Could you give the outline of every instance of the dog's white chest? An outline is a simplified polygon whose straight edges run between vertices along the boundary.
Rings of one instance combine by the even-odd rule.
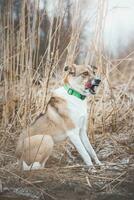
[[[66,92],[64,88],[60,88],[56,90],[56,94],[60,95],[60,97],[62,97],[66,100],[68,109],[69,109],[69,115],[70,117],[73,121],[77,127],[81,127],[82,123],[86,120],[87,120],[87,104],[86,100],[82,100],[74,96],[70,95]]]
[[[74,101],[68,101],[68,107],[70,112],[70,116],[77,126],[78,126],[82,123],[83,119],[85,121],[87,117],[87,110],[86,106],[87,107],[85,103],[84,102]],[[76,98],[75,96],[74,98]]]

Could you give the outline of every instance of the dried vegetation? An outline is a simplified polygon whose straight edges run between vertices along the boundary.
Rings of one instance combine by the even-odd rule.
[[[6,0],[1,10],[0,22],[0,31],[1,35],[0,40],[1,45],[0,50],[0,125],[0,194],[8,193],[8,186],[14,193],[30,195],[28,199],[44,198],[45,195],[49,199],[53,198],[57,195],[57,199],[75,199],[75,195],[72,197],[74,193],[78,193],[77,199],[86,199],[90,193],[93,199],[98,198],[96,194],[102,195],[117,191],[122,193],[122,189],[118,190],[121,184],[132,185],[131,173],[133,165],[133,159],[132,155],[134,150],[133,141],[134,143],[134,83],[134,52],[119,60],[112,60],[103,55],[100,46],[96,47],[95,41],[100,44],[98,37],[100,32],[100,25],[96,31],[96,37],[93,42],[92,51],[95,53],[96,63],[99,67],[99,71],[103,80],[97,95],[89,99],[90,114],[89,117],[89,136],[96,149],[98,155],[104,164],[104,168],[90,171],[82,165],[83,163],[75,150],[69,142],[65,142],[56,148],[50,160],[47,164],[47,168],[39,172],[24,173],[19,171],[16,163],[16,159],[14,155],[16,143],[16,141],[22,129],[32,122],[37,115],[41,112],[45,112],[45,108],[51,90],[61,84],[61,74],[64,63],[70,63],[74,62],[78,54],[78,43],[81,29],[78,25],[77,18],[77,14],[72,23],[64,24],[64,18],[67,14],[49,21],[45,11],[41,14],[35,6],[31,11],[30,4],[25,1],[21,1],[19,16],[15,21],[13,18],[13,1]],[[40,28],[42,28],[46,36],[46,39],[40,37]],[[128,187],[124,191],[126,196]],[[59,191],[63,191],[61,197]],[[82,197],[83,191],[85,196]],[[99,13],[103,12],[103,8]],[[11,184],[14,183],[14,188]]]

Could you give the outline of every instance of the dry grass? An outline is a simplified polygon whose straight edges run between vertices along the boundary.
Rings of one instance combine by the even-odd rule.
[[[17,138],[23,128],[30,124],[39,113],[45,110],[49,96],[50,90],[61,84],[61,73],[65,62],[70,63],[74,62],[78,54],[78,45],[80,34],[82,27],[78,24],[79,8],[77,6],[72,24],[68,25],[68,31],[65,30],[64,23],[64,16],[57,18],[50,22],[47,17],[45,11],[41,16],[36,8],[32,12],[33,16],[31,21],[31,17],[30,5],[25,1],[21,1],[21,10],[19,19],[16,23],[12,18],[13,6],[13,1],[6,1],[0,16],[1,25],[0,30],[1,34],[0,43],[1,41],[0,58],[0,77],[1,81],[0,86],[0,124],[1,128],[0,133],[0,172],[0,180],[5,181],[7,177],[17,181],[21,179],[22,183],[35,185],[36,181],[42,181],[44,176],[40,171],[35,180],[25,178],[34,176],[27,174],[24,176],[17,171],[16,160],[14,155]],[[127,167],[132,164],[133,144],[132,146],[134,125],[133,124],[134,116],[134,95],[133,91],[134,83],[134,73],[133,69],[134,59],[133,51],[127,56],[119,60],[111,60],[103,55],[101,45],[101,36],[103,28],[103,22],[98,19],[104,14],[103,3],[99,9],[96,27],[96,33],[92,43],[92,50],[95,54],[96,62],[99,67],[99,72],[103,78],[102,84],[96,96],[89,99],[89,106],[91,106],[89,118],[89,136],[95,144],[99,157],[114,170],[115,165],[121,173],[112,176],[105,169],[99,170],[95,174],[91,174],[85,169],[76,165],[72,166],[74,162],[77,163],[81,161],[75,157],[78,156],[72,146],[66,142],[66,147],[60,146],[53,152],[52,161],[48,165],[49,169],[45,169],[45,177],[49,184],[48,179],[53,180],[52,175],[57,171],[55,182],[58,180],[61,182],[70,181],[78,182],[92,188],[92,184],[99,184],[99,180],[104,180],[101,189],[108,189],[109,186],[115,187],[119,182],[124,180],[125,173],[127,172]],[[46,40],[43,42],[39,36],[40,27],[42,23],[46,23],[47,30],[45,30],[46,36]],[[123,158],[126,159],[127,164],[123,164]],[[39,185],[38,189],[44,191]],[[89,61],[88,55],[85,62]],[[52,167],[54,164],[58,168]],[[75,161],[71,158],[74,157]],[[114,182],[114,186],[111,184]],[[98,180],[98,182],[93,181]]]

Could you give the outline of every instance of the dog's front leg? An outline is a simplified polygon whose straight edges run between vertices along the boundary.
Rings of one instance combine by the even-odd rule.
[[[81,141],[79,134],[79,129],[75,129],[74,131],[70,131],[68,132],[68,136],[71,141],[74,145],[81,156],[86,164],[89,166],[93,166],[93,164],[89,155],[82,142]]]
[[[87,133],[86,129],[82,129],[81,128],[80,135],[82,142],[84,145],[86,149],[90,155],[93,160],[94,160],[96,164],[101,165],[102,165],[97,156],[91,144],[87,135]]]

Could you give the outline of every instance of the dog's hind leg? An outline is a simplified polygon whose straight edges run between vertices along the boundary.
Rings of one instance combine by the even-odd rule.
[[[24,140],[23,151],[22,155],[21,160],[23,160],[23,169],[26,170],[39,169],[43,168],[45,164],[52,152],[54,144],[52,137],[48,135],[37,135],[29,137]]]

